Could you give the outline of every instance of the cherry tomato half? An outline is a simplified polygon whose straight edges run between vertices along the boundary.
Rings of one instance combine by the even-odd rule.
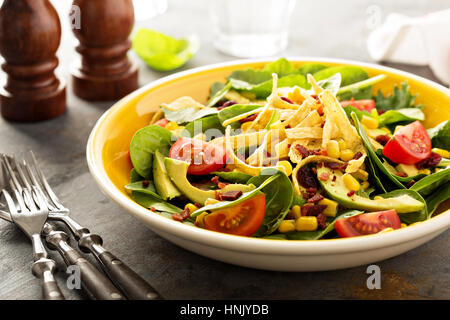
[[[370,112],[377,107],[375,101],[370,99],[366,100],[355,100],[352,98],[351,100],[343,101],[340,102],[341,106],[344,107],[348,106],[349,105],[353,106],[359,110],[362,111],[366,111]]]
[[[377,233],[382,230],[388,228],[398,229],[401,228],[401,222],[399,217],[395,210],[391,210],[366,213],[351,217],[337,220],[334,226],[339,236],[343,238],[348,237],[353,237]]]
[[[262,224],[265,216],[266,205],[265,194],[259,194],[235,206],[216,211],[208,215],[204,219],[204,224],[206,229],[219,232],[236,235],[245,236],[250,236],[256,232]]]
[[[408,165],[414,164],[428,157],[431,153],[431,141],[424,127],[418,120],[398,130],[391,139],[387,143],[383,149],[383,154],[395,163],[407,164]]]
[[[166,118],[162,118],[164,119],[161,119],[154,123],[154,124],[162,127],[166,127],[169,122]]]
[[[226,152],[221,146],[205,142],[199,139],[183,138],[179,138],[172,146],[169,152],[169,157],[175,159],[181,160],[191,163],[188,169],[188,173],[194,175],[203,175],[208,174],[221,168],[226,164]]]

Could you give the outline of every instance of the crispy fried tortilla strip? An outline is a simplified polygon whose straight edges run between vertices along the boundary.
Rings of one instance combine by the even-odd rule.
[[[171,103],[169,104],[162,104],[161,106],[168,110],[174,111],[193,107],[197,109],[201,109],[206,108],[204,105],[198,102],[191,97],[187,96],[184,96],[177,99]]]
[[[284,122],[285,126],[289,126],[292,128],[298,125],[309,113],[315,105],[316,104],[316,100],[309,96],[307,98],[299,108]]]
[[[302,127],[311,127],[320,126],[322,122],[322,119],[318,112],[315,110],[311,111],[295,128]]]
[[[263,108],[257,117],[252,123],[249,128],[249,130],[260,130],[261,128],[265,128],[265,127],[270,120],[271,116],[270,108],[273,106],[273,101],[276,96],[277,98],[277,89],[278,77],[276,73],[272,73],[273,81],[272,91],[271,95],[267,98],[267,100]]]
[[[318,139],[322,138],[323,130],[321,127],[296,127],[294,128],[286,129],[286,134],[287,138],[292,139]]]
[[[243,148],[256,145],[260,145],[264,138],[268,130],[262,130],[260,131],[252,131],[236,135],[230,136],[229,140],[233,149]],[[211,143],[222,145],[225,147],[226,139],[225,137],[220,137],[215,139],[211,140]]]
[[[324,91],[323,88],[318,85],[314,77],[310,74],[308,74],[307,77],[308,82],[310,83],[316,95],[317,95],[323,92]]]

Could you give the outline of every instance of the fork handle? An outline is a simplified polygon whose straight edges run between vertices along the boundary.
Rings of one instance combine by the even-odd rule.
[[[54,277],[54,273],[56,268],[56,264],[53,260],[46,258],[41,258],[34,262],[32,269],[32,274],[41,279],[42,283],[42,288],[43,298],[46,300],[65,300],[64,296],[61,291]]]

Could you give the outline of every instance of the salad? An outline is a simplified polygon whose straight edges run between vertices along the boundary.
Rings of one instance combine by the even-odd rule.
[[[223,233],[251,237],[294,240],[311,240],[352,237],[391,231],[430,219],[441,202],[450,198],[450,122],[446,120],[434,128],[426,130],[421,123],[425,118],[422,105],[417,105],[407,82],[394,86],[389,94],[372,94],[372,85],[387,78],[383,74],[373,77],[358,66],[330,66],[314,63],[307,63],[298,68],[286,59],[280,59],[260,69],[236,70],[223,81],[212,84],[209,100],[204,104],[187,95],[161,105],[160,110],[152,115],[149,125],[137,131],[130,144],[130,157],[133,167],[127,188],[135,202],[149,209],[149,214],[157,214],[196,227]]]

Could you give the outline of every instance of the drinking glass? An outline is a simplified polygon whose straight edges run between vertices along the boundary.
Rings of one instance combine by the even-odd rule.
[[[213,20],[214,34],[214,46],[219,50],[224,53],[239,57],[253,57],[272,56],[282,51],[287,47],[288,41],[289,21],[297,0],[211,0],[210,14]]]

